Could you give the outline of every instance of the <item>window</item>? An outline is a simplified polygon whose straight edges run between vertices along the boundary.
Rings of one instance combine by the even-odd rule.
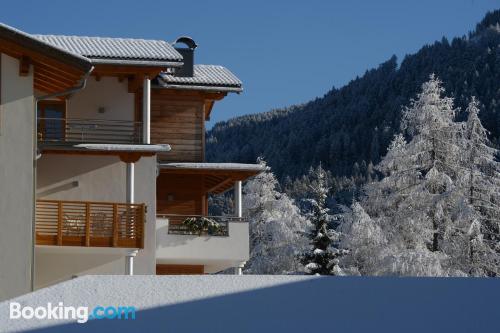
[[[38,104],[38,111],[37,115],[38,119],[38,137],[39,141],[48,141],[46,142],[54,141],[58,142],[63,140],[65,136],[66,120],[66,105],[65,101],[60,101],[40,101]]]

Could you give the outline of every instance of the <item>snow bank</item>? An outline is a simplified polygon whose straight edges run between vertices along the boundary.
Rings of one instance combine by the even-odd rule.
[[[313,323],[314,331],[334,332],[420,332],[479,332],[494,331],[498,329],[498,300],[500,296],[500,279],[448,278],[374,278],[352,277],[265,276],[214,275],[210,276],[86,276],[69,281],[11,300],[32,307],[63,302],[65,306],[136,306],[136,320],[92,320],[84,324],[34,320],[28,321],[8,320],[9,300],[0,304],[0,332],[29,331],[37,332],[235,332],[309,332]]]

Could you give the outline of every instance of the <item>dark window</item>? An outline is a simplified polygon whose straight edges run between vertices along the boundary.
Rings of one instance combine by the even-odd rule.
[[[44,141],[63,141],[65,134],[65,120],[66,108],[65,101],[40,101],[38,105],[38,132],[39,140]]]

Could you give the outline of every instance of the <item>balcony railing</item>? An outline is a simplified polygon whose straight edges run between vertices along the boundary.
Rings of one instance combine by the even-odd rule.
[[[115,120],[81,119],[51,118],[38,118],[38,142],[48,144],[56,144],[97,143],[134,144],[140,144],[143,142],[142,135],[142,122]]]
[[[221,236],[225,237],[229,236],[229,222],[246,222],[245,218],[241,218],[229,216],[214,216],[192,215],[166,214],[158,214],[156,218],[163,219],[168,219],[168,234],[185,235],[198,235]],[[188,218],[200,218],[204,217],[218,224],[217,230],[213,232],[210,229],[204,230],[200,233],[199,231],[193,231],[189,226],[184,223]]]
[[[145,204],[108,203],[100,202],[63,201],[51,200],[37,200],[36,209],[36,245],[99,247],[138,248],[143,248],[144,243]]]

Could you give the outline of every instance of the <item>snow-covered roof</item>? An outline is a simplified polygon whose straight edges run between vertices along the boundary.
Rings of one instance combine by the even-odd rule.
[[[51,145],[45,145],[41,148],[44,150],[57,150],[90,151],[120,152],[148,153],[161,153],[170,151],[171,149],[170,145],[166,144],[143,144],[139,145],[135,144],[87,144],[63,145]]]
[[[197,64],[193,66],[193,77],[185,77],[177,76],[167,72],[160,73],[157,82],[159,87],[177,89],[187,89],[202,90],[226,92],[242,92],[242,82],[233,73],[223,66],[215,65],[207,65]]]
[[[78,54],[87,58],[92,59],[92,63],[115,64],[146,65],[177,66],[182,65],[182,55],[168,42],[161,40],[122,38],[98,37],[54,35],[31,35],[35,38],[46,43],[75,54]]]
[[[260,164],[254,164],[232,163],[160,163],[160,169],[182,169],[205,170],[233,171],[247,171],[254,172],[258,173],[266,170],[266,167]]]
[[[135,152],[153,152],[157,153],[162,152],[167,152],[171,150],[170,145],[166,144],[155,144],[145,145],[123,144],[78,144],[73,146],[76,148],[80,148],[89,150],[112,151]]]

